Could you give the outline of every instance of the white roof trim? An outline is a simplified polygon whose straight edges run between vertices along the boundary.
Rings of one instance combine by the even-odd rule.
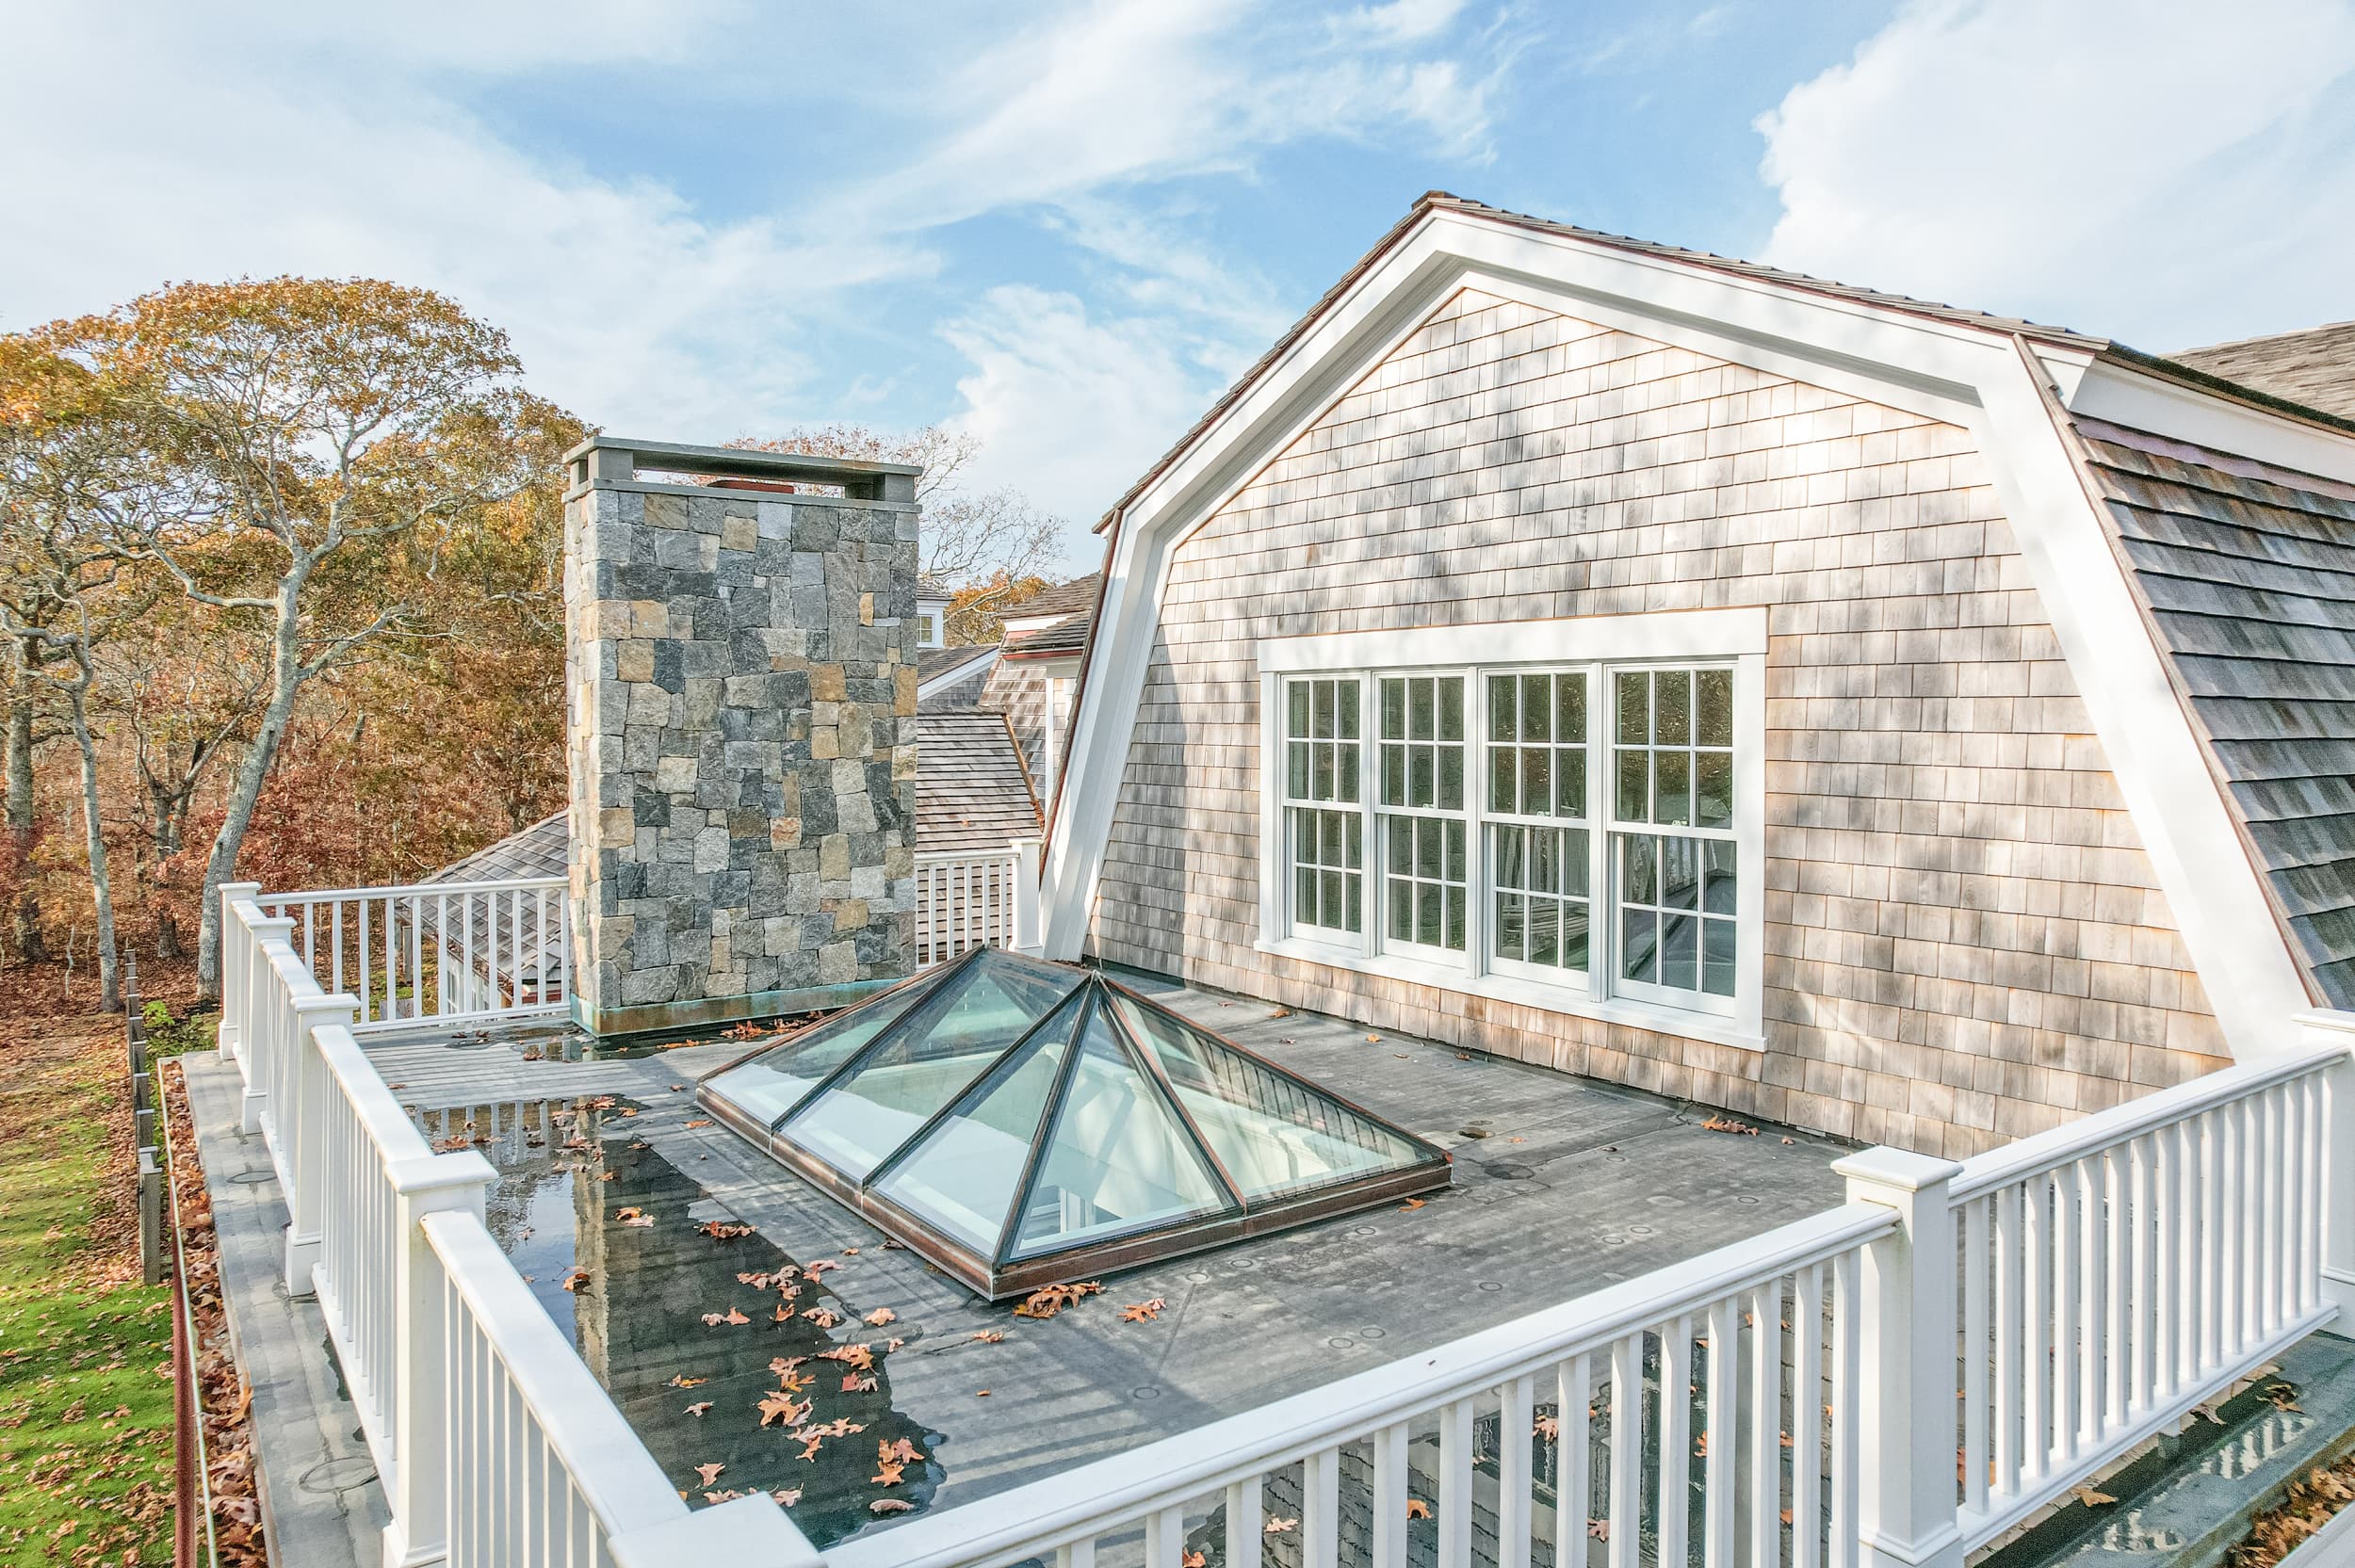
[[[1383,255],[1145,488],[1122,512],[1070,744],[1072,757],[1100,760],[1074,769],[1055,808],[1044,875],[1048,956],[1075,959],[1084,941],[1153,640],[1170,553],[1460,286],[1470,286],[1973,429],[2020,544],[2233,1054],[2252,1058],[2290,1040],[2289,1014],[2310,1006],[2303,983],[2129,594],[2120,567],[2025,367],[2006,334],[1445,210],[1435,210]],[[2066,404],[2101,377],[2092,351],[2039,341],[2033,351]],[[2114,396],[2105,384],[2085,400]]]
[[[966,683],[986,674],[997,663],[1002,649],[994,645],[984,656],[966,661],[927,680],[920,680],[918,694],[919,703],[924,698]]]

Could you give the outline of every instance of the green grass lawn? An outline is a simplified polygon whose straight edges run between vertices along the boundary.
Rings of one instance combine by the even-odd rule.
[[[118,1207],[127,1197],[119,1172],[110,1180],[107,1110],[119,1098],[120,1022],[62,1020],[9,1045],[0,1063],[0,1563],[168,1564],[171,1544],[171,1319],[168,1289],[138,1285],[135,1216],[126,1234]]]

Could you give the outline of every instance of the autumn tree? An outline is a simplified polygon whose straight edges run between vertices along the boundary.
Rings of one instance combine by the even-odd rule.
[[[219,984],[219,884],[228,880],[304,687],[405,623],[398,544],[423,529],[452,528],[541,477],[518,433],[541,407],[513,389],[519,366],[505,335],[433,292],[375,281],[279,280],[171,286],[64,331],[87,346],[87,364],[122,388],[158,464],[180,484],[180,504],[116,533],[118,558],[161,570],[188,600],[250,631],[265,649],[268,690],[238,758],[203,877],[198,970],[208,992]]]
[[[149,525],[162,492],[138,441],[128,434],[116,387],[72,356],[72,340],[35,335],[0,339],[0,633],[19,641],[27,677],[61,698],[78,754],[85,845],[93,904],[103,1008],[121,1008],[112,885],[106,850],[98,752],[89,714],[98,647],[110,636],[142,618],[154,598],[124,583],[125,566],[112,542]]]
[[[982,622],[991,607],[1026,582],[1036,582],[1057,560],[1063,520],[1040,510],[1016,489],[973,492],[962,481],[983,447],[976,437],[930,425],[904,436],[889,435],[857,424],[835,424],[812,428],[797,428],[772,439],[743,438],[729,444],[739,448],[922,465],[916,496],[924,508],[919,552],[919,578],[957,597],[960,617],[950,620],[950,634]]]

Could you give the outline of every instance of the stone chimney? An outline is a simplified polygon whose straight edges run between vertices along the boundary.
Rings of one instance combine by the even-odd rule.
[[[599,1034],[674,1028],[841,1006],[912,972],[918,539],[917,467],[596,437],[567,454],[565,577],[574,1020]]]

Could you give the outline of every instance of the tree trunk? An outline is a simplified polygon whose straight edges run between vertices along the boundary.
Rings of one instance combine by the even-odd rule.
[[[306,673],[300,659],[300,595],[312,565],[299,558],[278,586],[271,696],[235,777],[222,821],[208,856],[203,885],[197,967],[201,996],[216,1000],[219,994],[220,910],[218,890],[231,877],[261,790],[268,778]]]
[[[87,853],[91,880],[96,924],[102,1010],[111,1012],[122,1010],[111,893],[100,810],[100,792],[97,755],[88,722],[84,690],[78,687],[70,692],[72,723],[80,756]]]
[[[36,805],[33,767],[35,705],[32,693],[32,672],[41,655],[38,639],[22,639],[13,670],[5,733],[5,758],[0,760],[0,774],[5,774],[5,819],[10,853],[20,870],[28,865],[36,839]],[[22,960],[39,963],[43,958],[37,900],[28,885],[20,895],[12,917],[11,947]]]

